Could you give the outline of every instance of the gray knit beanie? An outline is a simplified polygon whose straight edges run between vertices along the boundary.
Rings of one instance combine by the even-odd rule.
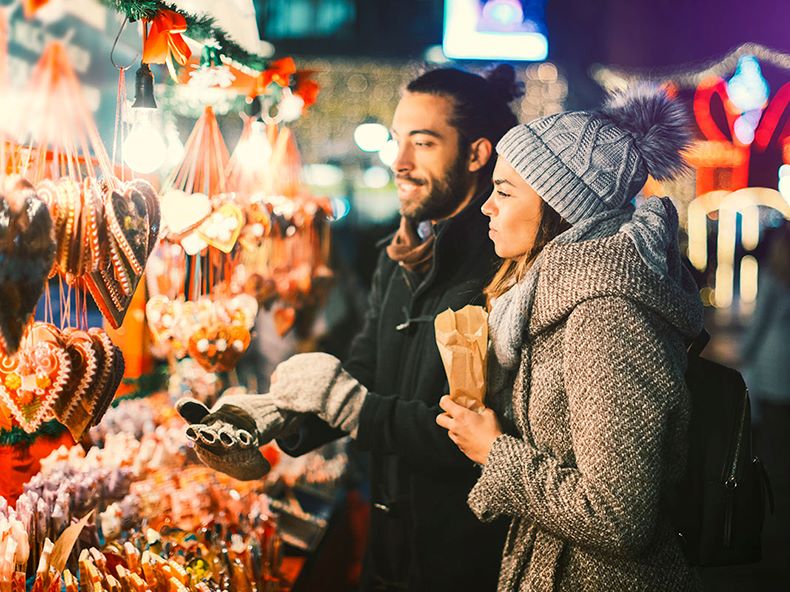
[[[565,112],[537,119],[510,129],[495,148],[546,202],[568,222],[574,224],[604,211],[620,209],[642,189],[649,173],[659,181],[673,177],[686,168],[680,152],[690,143],[689,122],[683,107],[658,87],[638,84],[624,92],[612,95],[603,109],[596,111]]]

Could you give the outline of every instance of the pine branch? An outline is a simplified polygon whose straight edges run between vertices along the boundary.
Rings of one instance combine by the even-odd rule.
[[[186,35],[198,41],[204,41],[215,40],[220,46],[219,54],[246,67],[261,71],[267,68],[269,62],[266,58],[250,53],[237,44],[229,34],[216,24],[214,19],[207,15],[196,15],[188,13],[169,3],[158,0],[98,0],[105,6],[127,16],[130,20],[153,19],[158,11],[163,8],[181,14],[187,22],[187,28]]]

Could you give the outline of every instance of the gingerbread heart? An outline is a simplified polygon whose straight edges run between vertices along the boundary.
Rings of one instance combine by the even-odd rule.
[[[239,324],[231,325],[217,323],[207,327],[201,327],[189,338],[188,354],[208,372],[218,372],[229,371],[234,367],[249,345],[251,337],[249,331]]]
[[[162,195],[160,204],[162,224],[166,227],[169,238],[177,239],[198,226],[210,215],[212,210],[209,197],[201,193],[188,194],[176,189],[171,189]]]
[[[149,227],[152,220],[156,222],[159,216],[159,207],[155,199],[149,199],[144,193],[131,187],[124,196],[115,191],[111,191],[105,201],[105,215],[109,237],[98,269],[87,276],[87,285],[100,310],[113,328],[120,327],[142,275],[149,252],[149,241],[153,231]]]
[[[0,397],[24,431],[30,433],[35,432],[42,422],[51,416],[53,406],[69,380],[70,372],[70,364],[69,357],[59,341],[57,327],[43,323],[34,323],[28,337],[15,356],[0,358]]]
[[[239,237],[241,230],[244,225],[244,215],[241,209],[233,203],[225,203],[208,217],[198,228],[198,234],[208,245],[212,246],[225,253],[231,253]]]
[[[58,207],[59,219],[56,228],[57,254],[57,261],[60,272],[67,276],[74,277],[80,273],[80,262],[82,251],[80,243],[81,223],[81,188],[76,182],[70,179],[62,179],[57,183],[58,197]]]
[[[101,187],[93,178],[87,177],[83,183],[83,203],[82,207],[83,227],[83,248],[87,247],[86,260],[84,264],[83,273],[90,273],[98,270],[103,256],[107,248],[106,244],[107,236],[104,213],[104,205]]]
[[[11,355],[19,348],[22,337],[42,293],[55,259],[55,244],[52,233],[52,219],[46,203],[37,198],[29,182],[7,178],[0,199],[0,354]]]
[[[223,302],[223,306],[232,321],[239,323],[251,330],[254,325],[258,310],[258,303],[256,299],[248,294],[239,294]]]
[[[70,376],[62,395],[54,404],[54,414],[65,425],[64,419],[71,415],[75,406],[85,400],[85,396],[89,391],[95,380],[98,367],[99,358],[96,353],[93,341],[87,332],[75,329],[66,329],[62,334],[61,339],[69,358],[71,367]]]
[[[146,304],[146,316],[150,330],[154,338],[158,342],[163,342],[173,337],[177,319],[182,313],[181,308],[182,302],[177,300],[173,300],[162,295],[157,295],[150,298]]]
[[[129,191],[136,191],[144,198],[148,214],[148,226],[149,230],[148,239],[148,255],[150,255],[157,243],[159,237],[161,221],[161,216],[160,201],[155,189],[148,181],[141,179],[135,179],[125,183],[124,194],[129,197]]]
[[[133,189],[122,195],[115,191],[111,192],[106,205],[106,217],[110,234],[114,242],[123,256],[121,261],[130,271],[130,276],[141,276],[148,254],[149,222],[148,205],[144,196],[139,192]]]

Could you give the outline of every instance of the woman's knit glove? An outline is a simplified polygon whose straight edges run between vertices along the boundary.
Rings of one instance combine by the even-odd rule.
[[[196,454],[204,464],[240,480],[258,479],[268,473],[270,466],[257,448],[276,437],[286,436],[299,426],[300,417],[290,413],[283,414],[269,401],[267,395],[226,395],[219,400],[211,410],[198,400],[183,397],[176,404],[176,409],[190,424],[186,431],[187,438],[194,442]]]
[[[325,353],[308,353],[295,355],[278,366],[272,376],[269,399],[280,411],[315,414],[332,426],[342,430],[356,438],[361,409],[368,390],[344,370],[337,358]]]

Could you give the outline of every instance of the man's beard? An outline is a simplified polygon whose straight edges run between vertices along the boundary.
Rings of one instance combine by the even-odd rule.
[[[427,220],[439,220],[450,216],[458,207],[461,201],[467,194],[472,177],[466,169],[466,156],[460,154],[442,179],[432,179],[432,191],[411,211],[402,214],[415,222],[421,222]],[[414,183],[414,179],[407,177],[402,178]]]

